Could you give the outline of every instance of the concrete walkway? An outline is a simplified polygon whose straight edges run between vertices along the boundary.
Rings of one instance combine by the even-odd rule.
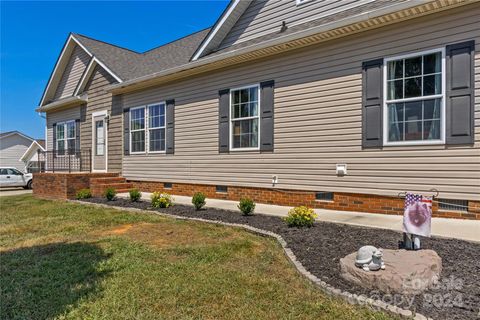
[[[32,190],[25,189],[21,188],[11,187],[6,187],[4,188],[0,188],[0,197],[6,196],[10,196],[26,194],[32,193]]]
[[[314,209],[318,216],[317,220],[328,222],[342,223],[352,225],[402,231],[402,224],[403,216],[345,211],[340,211],[321,209]],[[436,236],[480,242],[480,221],[474,220],[447,219],[445,218],[432,218],[432,235]],[[286,216],[291,207],[264,204],[256,203],[255,213],[282,217]],[[237,207],[238,202],[234,201],[213,199],[207,199],[207,207],[237,211],[239,211]],[[191,205],[191,197],[173,195],[174,203],[185,205]],[[151,193],[146,192],[142,192],[142,198],[149,201]],[[127,198],[129,193],[121,193],[117,196]]]

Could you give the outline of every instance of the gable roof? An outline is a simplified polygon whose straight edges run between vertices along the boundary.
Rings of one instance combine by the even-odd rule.
[[[85,97],[78,96],[82,92],[96,65],[99,65],[108,72],[120,83],[124,81],[136,78],[188,63],[194,52],[210,30],[211,29],[205,29],[200,31],[166,44],[142,53],[137,52],[75,33],[70,34],[63,48],[48,82],[41,99],[37,111],[43,112],[49,109],[56,108],[77,103],[86,102]],[[79,46],[90,56],[90,60],[83,73],[72,95],[61,99],[52,101],[56,89],[65,69],[66,65],[75,45]]]
[[[34,141],[34,139],[27,135],[22,133],[17,130],[13,130],[15,131],[11,131],[0,133],[0,139],[6,138],[7,137],[15,135],[19,135],[29,140]]]
[[[108,72],[119,82],[124,81],[117,75],[107,66],[100,60],[84,45],[79,41],[75,35],[71,33],[68,37],[62,49],[59,57],[56,62],[55,66],[52,72],[42,95],[39,105],[41,107],[51,102],[56,90],[59,83],[73,51],[77,45],[81,47],[87,54],[92,60],[99,64]]]
[[[19,161],[25,161],[23,162],[30,160],[37,151],[38,150],[40,150],[44,152],[46,151],[45,146],[45,140],[34,140],[21,157],[20,157]]]
[[[217,47],[221,42],[227,34],[228,32],[238,20],[253,0],[231,0],[227,7],[218,19],[205,39],[198,47],[193,55],[191,60],[194,61],[198,59],[202,56],[209,53]]]
[[[142,53],[123,48],[79,34],[73,34],[75,38],[94,54],[95,56],[124,80],[128,80],[157,72],[173,67],[188,63],[194,52],[210,30],[209,28],[194,33]]]

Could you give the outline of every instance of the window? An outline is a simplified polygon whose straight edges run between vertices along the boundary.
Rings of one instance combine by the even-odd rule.
[[[400,57],[385,59],[385,70],[385,113],[384,137],[386,145],[444,143],[444,106],[445,102],[444,75],[444,55],[443,50],[436,50],[427,52]]]
[[[172,189],[173,185],[172,183],[164,183],[164,188],[167,189]]]
[[[131,137],[130,141],[131,145],[130,144],[130,149],[132,153],[140,153],[145,151],[145,110],[144,106],[139,108],[131,109],[130,112],[130,133]]]
[[[259,107],[260,103],[259,98],[259,85],[236,89],[231,90],[230,102],[231,122],[231,149],[259,149]]]
[[[9,168],[7,169],[0,169],[0,175],[24,175],[21,172],[15,169],[11,169]]]
[[[226,193],[228,192],[228,188],[227,186],[217,185],[216,188],[216,192],[219,193]]]
[[[438,199],[439,207],[440,210],[457,211],[462,211],[467,212],[468,210],[468,201],[466,200],[445,199]]]
[[[68,153],[73,153],[76,149],[76,122],[73,120],[56,124],[56,149],[58,155],[64,155],[66,150],[68,150]]]
[[[96,135],[96,155],[99,156],[103,156],[104,154],[105,145],[104,128],[104,120],[97,120],[99,121],[95,121]]]
[[[157,103],[159,104],[154,104],[143,107],[132,108],[130,111],[130,133],[131,137],[130,141],[131,145],[131,153],[144,153],[147,149],[149,153],[161,152],[165,152],[166,146],[166,134],[165,103]]]
[[[165,151],[165,104],[150,105],[148,109],[149,127],[149,151],[152,152],[161,151]]]
[[[318,192],[314,195],[316,196],[316,200],[325,201],[333,201],[334,199],[334,194],[331,192]]]

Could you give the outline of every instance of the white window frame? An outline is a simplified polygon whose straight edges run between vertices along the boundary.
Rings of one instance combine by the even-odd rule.
[[[253,84],[234,88],[230,88],[229,97],[229,151],[237,152],[238,151],[256,151],[260,150],[261,124],[260,118],[261,110],[261,98],[260,83]],[[258,102],[257,100],[258,108],[257,116],[250,117],[233,118],[233,114],[234,114],[232,106],[232,92],[235,91],[245,89],[249,89],[252,88],[256,88],[257,90]],[[233,146],[233,122],[241,120],[250,120],[252,119],[258,119],[258,143],[257,147],[247,147],[241,148],[243,147],[235,148]]]
[[[68,152],[68,140],[74,140],[75,142],[75,147],[74,151],[76,151],[78,146],[76,144],[76,129],[77,131],[76,125],[77,125],[75,120],[69,120],[60,122],[59,121],[56,125],[55,140],[56,155],[54,156],[59,157],[66,156]],[[72,138],[68,138],[67,128],[67,124],[69,123],[73,123],[74,125],[74,137]],[[58,139],[57,133],[58,131],[58,127],[63,125],[64,135],[63,139]],[[64,154],[59,154],[59,150],[58,145],[59,140],[64,141],[64,151],[63,149]]]
[[[130,108],[129,113],[129,146],[130,154],[165,154],[166,152],[167,135],[166,124],[167,120],[166,117],[167,109],[166,101],[161,101],[159,102],[153,103],[136,107]],[[165,121],[163,127],[155,127],[150,128],[149,107],[157,105],[164,105],[164,111]],[[165,135],[164,150],[154,151],[150,151],[150,129],[163,129],[165,130]],[[131,121],[131,112],[134,110],[141,109],[144,108],[144,118],[145,124],[143,129],[132,130]],[[144,151],[132,152],[132,132],[138,132],[143,130],[145,133],[145,142]]]
[[[426,145],[440,145],[445,144],[446,134],[446,114],[445,110],[446,100],[446,67],[445,48],[437,48],[435,49],[427,50],[401,55],[384,58],[383,69],[383,95],[384,99],[383,106],[383,146],[403,146]],[[442,93],[433,95],[410,98],[388,100],[387,95],[388,91],[387,80],[388,62],[391,61],[426,55],[441,52],[441,72],[442,74],[441,79],[442,83],[441,87]],[[391,103],[429,100],[430,99],[437,99],[441,98],[440,123],[440,139],[434,140],[423,140],[401,141],[388,141],[388,109],[387,105]]]
[[[146,106],[137,106],[139,107],[130,108],[129,113],[129,148],[130,154],[145,154],[147,149],[146,148],[147,133],[146,131],[148,118],[147,120],[146,115]],[[132,111],[139,109],[143,109],[142,108],[144,109],[144,128],[142,129],[138,129],[132,130]],[[139,131],[144,131],[144,145],[144,151],[141,151],[133,152],[132,145],[132,132],[141,132]]]
[[[148,131],[147,132],[146,138],[145,140],[147,145],[145,149],[147,153],[154,154],[159,154],[166,153],[167,132],[166,127],[166,121],[167,123],[166,114],[166,103],[167,102],[164,101],[160,102],[147,105],[146,110],[146,117],[147,121],[146,126]],[[155,151],[151,151],[150,148],[150,130],[152,129],[164,129],[165,133],[164,150]],[[150,119],[149,108],[152,106],[156,106],[158,105],[163,105],[164,107],[164,126],[156,127],[150,127]]]

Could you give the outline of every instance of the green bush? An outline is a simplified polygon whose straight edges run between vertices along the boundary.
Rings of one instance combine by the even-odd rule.
[[[82,199],[91,198],[92,196],[90,189],[86,188],[84,189],[80,189],[76,194],[76,199]]]
[[[173,205],[173,198],[167,193],[154,192],[151,196],[151,201],[152,207],[159,208],[167,208]]]
[[[243,214],[247,216],[249,215],[253,215],[255,207],[256,206],[253,200],[249,198],[242,198],[239,203],[238,208]]]
[[[314,221],[317,216],[312,209],[304,206],[300,206],[291,209],[288,213],[288,216],[284,218],[289,227],[309,227],[313,226]]]
[[[198,192],[194,194],[192,198],[192,203],[197,211],[198,210],[199,210],[206,205],[206,200],[205,202],[206,196],[202,192]]]
[[[129,192],[130,201],[133,202],[137,202],[141,199],[142,195],[142,194],[138,189],[134,188],[135,189],[131,189]]]
[[[104,196],[108,201],[112,201],[116,199],[116,195],[117,193],[115,189],[110,187],[104,191]]]

